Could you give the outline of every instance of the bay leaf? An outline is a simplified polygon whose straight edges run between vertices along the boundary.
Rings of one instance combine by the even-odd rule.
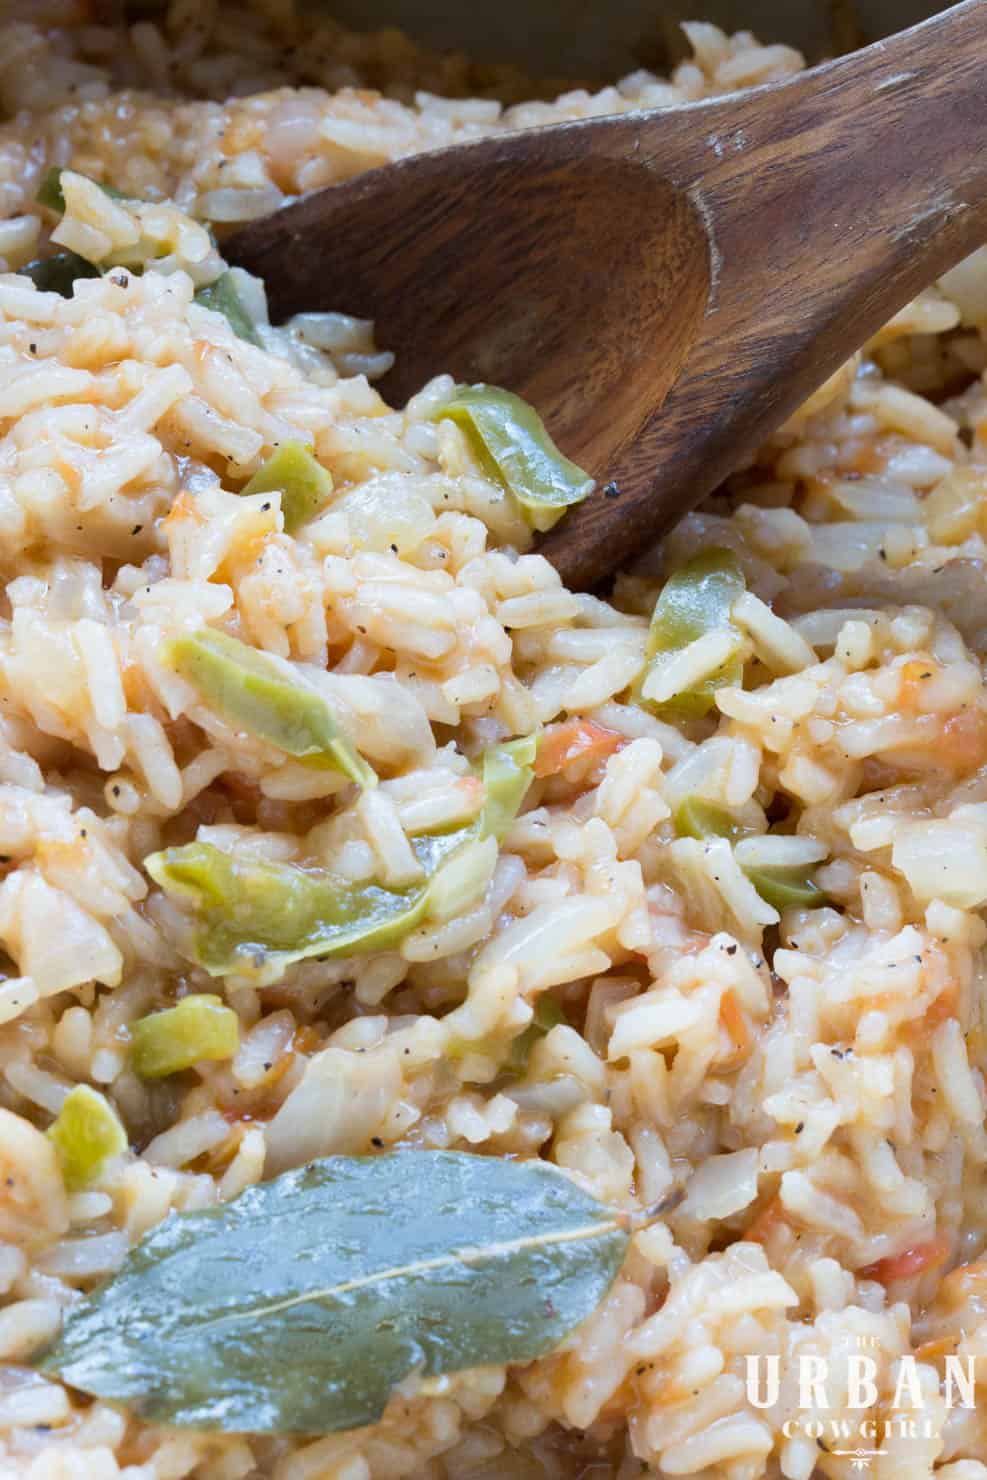
[[[621,1220],[549,1165],[451,1152],[411,1150],[366,1157],[329,1157],[248,1189],[228,1205],[191,1213],[174,1213],[144,1238],[115,1277],[67,1313],[63,1334],[39,1365],[84,1392],[128,1405],[147,1420],[191,1428],[232,1432],[321,1433],[363,1426],[378,1420],[396,1384],[413,1372],[432,1377],[481,1366],[529,1361],[552,1350],[598,1306],[619,1271],[629,1239]]]

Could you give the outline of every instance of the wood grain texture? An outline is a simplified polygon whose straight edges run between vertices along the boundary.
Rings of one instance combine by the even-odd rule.
[[[598,478],[598,490],[563,520],[539,546],[571,586],[592,586],[643,549],[710,491],[870,335],[918,291],[987,238],[987,0],[967,0],[908,32],[782,83],[706,103],[556,125],[414,157],[312,195],[231,237],[227,255],[265,278],[275,318],[303,310],[335,309],[377,319],[378,342],[397,353],[397,364],[381,389],[399,403],[437,372],[500,384],[535,403],[562,449]]]

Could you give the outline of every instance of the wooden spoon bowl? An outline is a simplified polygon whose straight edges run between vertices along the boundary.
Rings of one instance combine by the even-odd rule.
[[[512,389],[535,404],[562,450],[597,477],[598,489],[542,541],[541,547],[571,586],[592,586],[643,549],[710,491],[914,294],[987,238],[987,0],[969,0],[886,42],[782,82],[706,103],[585,120],[499,136],[403,160],[313,194],[234,235],[224,248],[231,259],[265,278],[274,316],[331,308],[376,319],[379,341],[398,356],[381,390],[398,404],[439,371]]]

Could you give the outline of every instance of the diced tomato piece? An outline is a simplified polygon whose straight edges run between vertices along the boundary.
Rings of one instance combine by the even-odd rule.
[[[603,761],[626,743],[625,737],[619,733],[590,720],[575,718],[547,728],[540,742],[534,765],[535,777],[544,778],[556,775],[571,761],[586,759]]]
[[[875,1280],[885,1285],[915,1276],[945,1263],[952,1249],[951,1239],[942,1233],[931,1240],[880,1260],[860,1271],[860,1278]]]
[[[933,1000],[920,1022],[924,1033],[928,1033],[949,1018],[956,1016],[959,1004],[959,989],[957,983],[949,983],[939,995]]]
[[[987,759],[987,717],[982,710],[970,708],[953,715],[941,728],[940,735],[934,746],[934,751],[940,762],[955,773],[963,773],[978,769]]]
[[[727,989],[721,996],[719,1018],[734,1047],[734,1052],[728,1059],[720,1061],[717,1066],[720,1070],[738,1068],[747,1060],[753,1045],[748,1023],[734,989]]]
[[[936,678],[940,670],[937,662],[930,660],[910,660],[903,664],[899,671],[899,701],[903,709],[915,712],[922,711],[923,685]]]
[[[785,1221],[785,1213],[779,1196],[775,1195],[755,1218],[750,1226],[743,1236],[744,1242],[766,1243],[774,1229]]]
[[[204,525],[207,521],[193,496],[183,489],[173,501],[168,513],[162,522],[162,527],[167,530],[186,519],[198,526]]]

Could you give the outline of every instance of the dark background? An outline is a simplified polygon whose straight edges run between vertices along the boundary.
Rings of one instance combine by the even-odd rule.
[[[611,81],[642,65],[664,71],[680,59],[685,51],[675,23],[680,19],[710,19],[730,29],[753,29],[763,41],[784,41],[801,48],[811,60],[845,51],[905,27],[947,7],[932,0],[331,0],[332,14],[358,31],[394,24],[431,48],[463,50],[476,60],[517,62],[532,75],[581,78],[590,81]]]

